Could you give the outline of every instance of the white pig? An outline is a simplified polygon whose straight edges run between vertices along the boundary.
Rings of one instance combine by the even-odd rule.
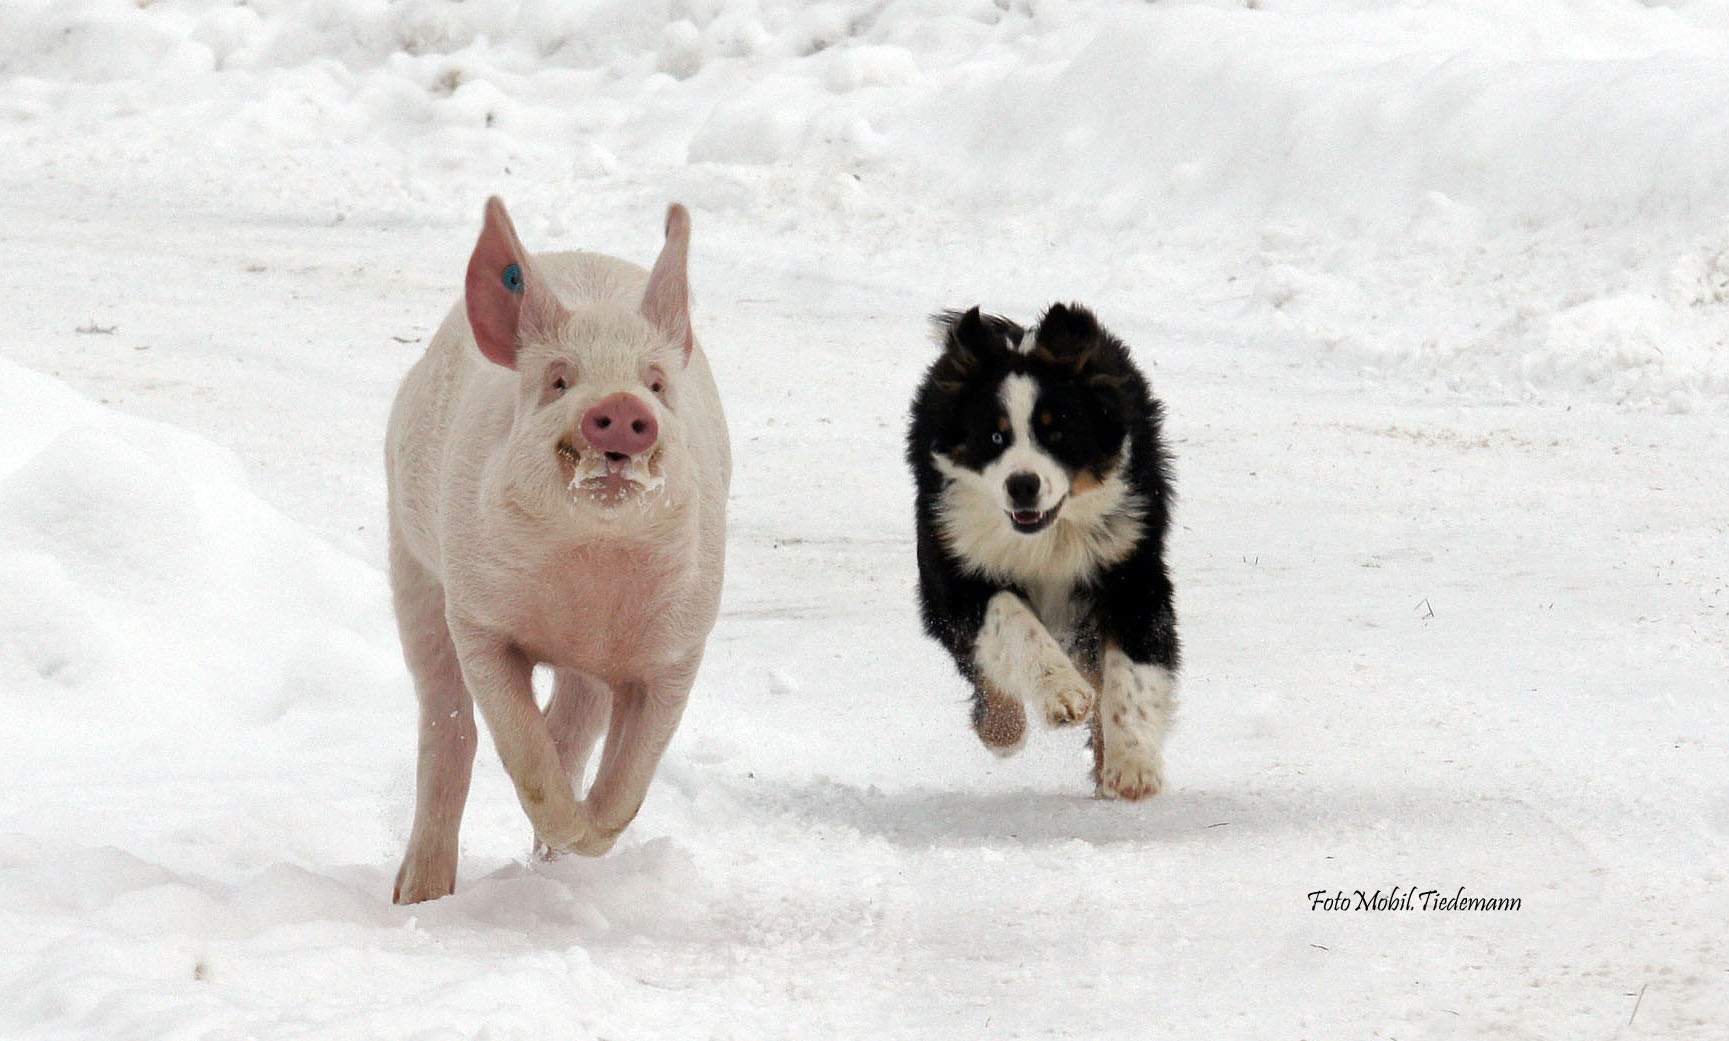
[[[602,855],[634,817],[687,700],[720,600],[731,451],[718,393],[690,322],[687,265],[690,219],[681,204],[669,207],[664,247],[651,271],[595,253],[525,253],[502,202],[494,197],[467,268],[464,299],[452,309],[397,393],[387,432],[391,578],[403,647],[420,703],[416,812],[393,900],[404,905],[453,893],[460,822],[469,787],[477,736],[472,707],[478,705],[542,850]],[[552,667],[556,684],[544,711],[538,708],[530,677],[537,663]],[[606,740],[592,787],[577,797],[590,750],[603,730]]]

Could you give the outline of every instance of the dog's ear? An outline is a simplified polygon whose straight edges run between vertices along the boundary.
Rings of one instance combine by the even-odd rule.
[[[932,316],[932,322],[946,351],[968,354],[976,358],[1009,350],[1017,347],[1025,331],[1016,324],[998,315],[986,315],[976,306],[964,312],[947,310]]]
[[[1090,310],[1078,304],[1059,304],[1052,305],[1041,319],[1030,355],[1035,358],[1060,366],[1098,389],[1112,389],[1122,386],[1128,378],[1116,362],[1123,352],[1120,345],[1100,325]]]
[[[996,315],[984,316],[976,306],[964,312],[949,310],[933,315],[932,320],[944,350],[933,371],[937,386],[947,392],[957,391],[987,357],[1006,351],[1017,345],[1024,332],[1019,326]]]
[[[1088,366],[1104,335],[1094,315],[1083,306],[1059,304],[1051,305],[1040,320],[1031,356],[1063,367],[1078,375]]]

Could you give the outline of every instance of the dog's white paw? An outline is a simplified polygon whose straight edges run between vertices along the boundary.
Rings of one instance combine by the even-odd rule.
[[[1114,753],[1107,747],[1097,783],[1097,793],[1100,797],[1136,801],[1158,795],[1164,784],[1162,758],[1158,752],[1141,747],[1135,747],[1120,754]]]
[[[1038,683],[1038,700],[1042,706],[1047,724],[1052,727],[1068,726],[1086,721],[1093,711],[1095,699],[1094,689],[1072,668],[1049,670]]]

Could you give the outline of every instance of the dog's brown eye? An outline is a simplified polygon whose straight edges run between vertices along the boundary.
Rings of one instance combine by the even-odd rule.
[[[1062,431],[1054,430],[1049,432],[1048,437],[1049,442],[1054,444],[1058,442],[1062,439]]]

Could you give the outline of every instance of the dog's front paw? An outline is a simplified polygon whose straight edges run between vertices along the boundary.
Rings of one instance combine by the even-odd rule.
[[[1101,766],[1097,783],[1097,796],[1104,798],[1138,801],[1158,794],[1163,786],[1163,768],[1160,754],[1141,748],[1136,748],[1123,754],[1113,754],[1108,751]]]
[[[1068,726],[1086,721],[1093,711],[1095,696],[1093,688],[1072,669],[1058,669],[1047,673],[1041,680],[1038,691],[1047,724],[1052,727]]]

